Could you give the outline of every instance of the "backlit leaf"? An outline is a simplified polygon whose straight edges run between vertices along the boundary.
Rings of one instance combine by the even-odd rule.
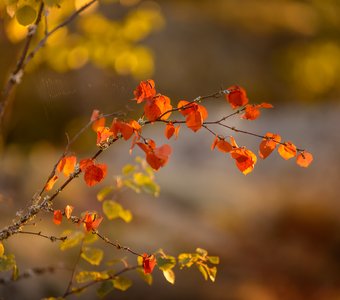
[[[82,258],[88,262],[93,265],[99,265],[103,258],[104,254],[103,250],[97,248],[87,247],[83,247],[81,255]]]
[[[106,279],[109,278],[108,274],[105,272],[86,271],[82,271],[78,273],[75,278],[77,283],[85,283],[90,281],[94,281],[102,279]]]
[[[116,218],[121,218],[126,222],[130,222],[132,219],[132,215],[130,211],[123,208],[122,205],[116,202],[111,200],[106,200],[108,201],[104,201],[103,206],[103,211],[109,220],[112,220]]]
[[[297,152],[296,147],[293,143],[289,142],[285,142],[278,147],[278,151],[281,157],[287,160],[296,156]]]
[[[163,271],[163,274],[165,278],[169,283],[174,284],[175,282],[175,272],[174,274],[173,270],[169,269],[170,270]]]
[[[166,257],[158,256],[157,259],[157,265],[160,270],[165,271],[172,269],[176,264],[176,260],[175,257],[167,255]]]
[[[306,151],[300,152],[296,159],[296,163],[301,167],[305,167],[305,168],[309,166],[313,160],[313,158],[312,154]]]
[[[76,246],[81,242],[84,237],[84,233],[80,231],[76,231],[66,230],[60,235],[63,236],[67,236],[67,239],[59,244],[60,250],[64,250],[75,247]]]
[[[112,186],[106,186],[108,187],[104,187],[103,189],[98,192],[97,196],[97,200],[101,202],[102,201],[109,195],[114,191],[114,187]]]
[[[114,288],[123,291],[125,291],[132,286],[132,281],[130,279],[123,277],[118,276],[120,277],[114,277],[113,282]]]
[[[248,102],[249,101],[247,97],[246,92],[242,87],[235,85],[228,88],[229,93],[226,94],[226,99],[230,104],[233,109],[246,105]]]

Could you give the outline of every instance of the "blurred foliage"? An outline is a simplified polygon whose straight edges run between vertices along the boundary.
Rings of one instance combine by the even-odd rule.
[[[57,72],[65,72],[78,69],[90,62],[99,68],[114,70],[121,75],[131,75],[137,78],[143,78],[151,76],[154,70],[153,54],[148,47],[140,45],[140,42],[153,32],[161,29],[164,25],[164,19],[157,4],[153,2],[143,2],[137,5],[139,1],[120,1],[122,5],[131,6],[124,15],[117,18],[113,17],[119,1],[106,1],[96,2],[96,3],[84,11],[72,26],[63,27],[54,35],[47,39],[47,46],[37,53],[30,66],[31,70],[44,63]],[[2,12],[6,36],[13,43],[18,43],[26,37],[27,31],[27,26],[33,23],[37,17],[40,1],[30,0],[5,0],[6,6],[2,5],[2,10],[6,10],[7,13]],[[39,31],[36,40],[43,38],[46,30],[50,30],[59,24],[75,11],[90,1],[80,0],[70,1],[50,0],[46,2],[47,6],[43,22],[45,22],[44,26],[39,26]]]

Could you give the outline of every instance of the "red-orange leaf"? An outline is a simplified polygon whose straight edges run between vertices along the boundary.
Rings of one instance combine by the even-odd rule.
[[[157,148],[155,143],[154,141],[150,139],[147,144],[141,143],[140,142],[136,143],[146,154],[146,160],[149,164],[154,170],[158,170],[161,167],[165,166],[168,161],[170,155],[172,151],[170,146],[166,144],[161,146]]]
[[[107,166],[104,164],[94,164],[96,165],[92,165],[88,166],[85,170],[84,179],[87,185],[90,186],[90,187],[95,185],[104,179],[106,175],[107,171]]]
[[[79,163],[79,166],[82,172],[83,172],[87,169],[86,168],[94,164],[93,160],[90,158],[86,159],[82,159]]]
[[[267,103],[262,103],[258,105],[251,104],[247,104],[245,108],[245,112],[242,116],[243,119],[252,120],[253,120],[257,119],[260,115],[260,108],[273,108],[273,106],[271,104]]]
[[[175,127],[173,124],[174,123],[169,122],[171,123],[167,123],[165,130],[165,137],[168,139],[170,139],[174,134],[176,139],[177,139],[180,127],[180,126]]]
[[[59,172],[63,172],[63,174],[67,177],[74,172],[74,169],[76,164],[76,160],[77,160],[75,156],[67,156],[69,157],[64,157],[58,164],[57,169]]]
[[[270,155],[276,147],[277,144],[281,141],[281,137],[279,135],[271,133],[267,132],[269,133],[266,133],[265,137],[260,144],[259,149],[259,156],[263,159],[264,159]]]
[[[137,133],[139,132],[141,128],[140,124],[137,122],[133,120],[128,123],[115,119],[114,119],[112,123],[111,128],[112,133],[115,138],[117,137],[118,133],[121,133],[124,139],[124,140],[128,140],[133,134],[134,132]]]
[[[55,175],[46,183],[45,190],[45,191],[49,191],[51,190],[58,179],[58,177],[59,176]]]
[[[299,166],[304,167],[308,167],[311,163],[313,161],[313,157],[312,154],[306,151],[302,151],[304,152],[299,153],[299,155],[297,155],[296,162]]]
[[[84,224],[84,226],[87,232],[88,231],[96,230],[99,226],[103,219],[103,217],[98,217],[96,213],[92,213],[90,214],[86,212],[86,213],[82,221]]]
[[[241,172],[245,175],[246,175],[252,171],[257,161],[257,158],[255,154],[249,150],[244,148],[237,148],[235,149],[234,149],[230,152],[233,159],[235,159],[236,165]]]
[[[155,84],[153,80],[149,79],[150,80],[142,81],[140,83],[137,87],[134,92],[135,100],[139,103],[144,102],[142,101],[150,99],[156,95]]]
[[[150,255],[150,257],[148,254],[144,253],[142,257],[143,257],[143,269],[145,274],[153,273],[152,272],[156,264],[156,259],[154,255]]]
[[[64,210],[65,215],[67,219],[70,219],[72,212],[74,208],[73,206],[67,205]]]
[[[230,104],[233,109],[246,105],[248,102],[249,101],[247,97],[246,92],[242,87],[235,85],[228,88],[229,93],[226,94],[226,99]]]
[[[62,221],[62,214],[61,210],[54,210],[53,217],[53,221],[56,225],[60,225]]]
[[[278,149],[280,156],[286,160],[287,160],[296,156],[297,152],[296,147],[293,143],[289,142],[285,142],[285,143],[280,145]]]

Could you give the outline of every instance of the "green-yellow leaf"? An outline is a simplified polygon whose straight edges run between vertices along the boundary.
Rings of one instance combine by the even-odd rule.
[[[8,256],[4,255],[1,257],[0,258],[0,271],[7,271],[12,270],[14,266],[16,266],[15,256],[12,254],[10,254],[6,255]]]
[[[125,165],[122,169],[122,174],[126,176],[129,175],[135,171],[136,167],[130,164]]]
[[[79,283],[85,283],[90,281],[94,281],[102,279],[106,279],[109,278],[108,274],[105,272],[86,271],[80,271],[76,276],[76,282]]]
[[[209,271],[208,270],[210,280],[213,282],[215,281],[217,272],[217,268],[216,267],[213,267],[208,269]]]
[[[0,256],[1,258],[4,254],[4,252],[5,250],[3,245],[0,241]]]
[[[173,270],[169,269],[165,271],[163,271],[163,274],[165,278],[169,283],[174,284],[175,282],[175,272],[174,274]]]
[[[204,257],[205,257],[209,254],[208,253],[205,249],[199,248],[197,248],[196,251],[198,254]]]
[[[180,266],[181,270],[184,267],[190,267],[192,266],[194,262],[193,263],[192,255],[189,253],[182,253],[178,255],[178,262]]]
[[[103,258],[104,254],[103,250],[97,248],[87,247],[83,247],[81,255],[82,258],[88,262],[93,265],[99,265]]]
[[[220,260],[218,256],[207,256],[208,261],[213,264],[219,264]]]
[[[26,26],[33,23],[35,20],[37,16],[37,14],[36,10],[32,7],[28,5],[24,5],[16,11],[16,18],[19,24]]]
[[[110,194],[114,191],[114,187],[112,186],[106,186],[108,187],[104,187],[101,191],[98,192],[97,196],[97,200],[101,202],[102,201]]]
[[[67,230],[62,233],[62,236],[67,236],[67,239],[59,244],[60,250],[64,250],[75,247],[76,246],[81,242],[84,237],[84,233],[80,231],[75,231]]]
[[[122,291],[126,291],[132,285],[132,281],[130,279],[122,277],[117,277],[113,279],[114,288]]]
[[[108,294],[112,291],[113,291],[114,287],[113,282],[112,280],[110,280],[102,282],[100,286],[97,290],[97,295],[101,298],[105,297]]]
[[[203,276],[206,281],[208,278],[208,273],[206,268],[207,267],[200,264],[197,264],[197,266],[199,270]]]
[[[164,257],[157,257],[157,265],[160,270],[165,271],[172,269],[176,264],[176,260],[175,257],[171,256],[168,256]]]
[[[123,181],[123,184],[127,187],[131,189],[136,193],[140,193],[141,191],[138,185],[135,184],[132,180],[128,179],[127,179]]]
[[[132,219],[132,215],[130,211],[129,210],[125,210],[120,204],[116,202],[111,200],[108,200],[103,202],[103,211],[106,216],[109,220],[112,220],[116,218],[122,218],[125,222],[129,223]]]
[[[145,274],[143,269],[138,267],[137,272],[142,279],[149,285],[151,286],[153,281],[153,279],[152,274],[148,273],[149,274]]]
[[[98,236],[97,235],[92,233],[93,232],[87,232],[86,234],[85,232],[83,243],[86,244],[91,244],[98,240]]]

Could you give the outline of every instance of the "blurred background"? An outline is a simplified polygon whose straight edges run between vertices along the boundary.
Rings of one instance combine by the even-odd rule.
[[[257,133],[275,132],[314,154],[314,161],[308,169],[299,168],[293,160],[285,162],[276,152],[264,161],[259,161],[251,174],[243,176],[228,156],[210,150],[212,136],[202,130],[194,134],[183,127],[177,140],[165,141],[162,125],[145,130],[144,136],[153,137],[159,144],[168,143],[173,147],[173,153],[167,166],[155,175],[161,189],[159,198],[131,193],[124,194],[123,203],[135,215],[130,225],[120,221],[103,221],[103,230],[107,235],[140,252],[152,252],[160,248],[173,255],[182,252],[193,252],[197,246],[207,249],[211,255],[219,255],[221,259],[215,283],[206,282],[197,270],[176,270],[176,284],[172,286],[166,282],[160,272],[154,271],[154,284],[151,288],[134,276],[134,286],[126,292],[115,291],[110,297],[122,299],[192,299],[265,300],[290,299],[332,300],[340,299],[340,247],[339,174],[340,22],[340,2],[336,0],[295,1],[291,0],[218,0],[172,1],[105,0],[53,37],[31,62],[21,84],[16,88],[5,121],[5,135],[1,145],[0,171],[0,226],[7,226],[18,210],[28,206],[33,195],[40,189],[66,143],[65,133],[72,135],[88,122],[93,109],[107,112],[124,111],[133,119],[142,114],[142,108],[132,103],[133,91],[140,80],[154,78],[158,91],[170,97],[173,104],[182,99],[188,100],[237,84],[246,88],[251,102],[258,103],[264,101],[273,103],[275,109],[263,112],[260,119],[254,122],[238,119],[230,120],[230,125]],[[67,188],[55,202],[58,209],[70,204],[76,207],[76,214],[86,209],[101,210],[95,195],[100,188],[111,182],[125,164],[133,162],[136,155],[144,154],[137,148],[131,157],[128,153],[129,143],[121,142],[105,152],[99,161],[109,163],[109,174],[102,184],[89,190],[81,179]],[[17,235],[5,242],[6,251],[15,253],[20,269],[62,263],[69,268],[73,265],[77,250],[59,251],[56,245],[40,238]],[[32,299],[61,294],[66,288],[69,272],[62,270],[53,274],[32,278],[0,287],[0,297],[15,299]],[[1,2],[0,49],[0,81],[3,85],[18,59],[27,29],[7,14]],[[80,158],[87,157],[96,151],[94,133],[88,130],[70,150]],[[49,9],[49,28],[63,19],[84,1],[63,1],[62,10],[55,7]],[[51,221],[51,216],[40,214],[35,230],[42,230],[47,234],[59,234],[68,226],[57,227]],[[213,120],[231,112],[224,99],[207,103],[209,119]],[[260,140],[226,131],[221,133],[225,135],[233,134],[238,142],[257,152]],[[135,258],[97,243],[107,250],[107,256]],[[94,299],[95,289],[80,295],[85,299]],[[84,261],[80,268],[90,268]]]

